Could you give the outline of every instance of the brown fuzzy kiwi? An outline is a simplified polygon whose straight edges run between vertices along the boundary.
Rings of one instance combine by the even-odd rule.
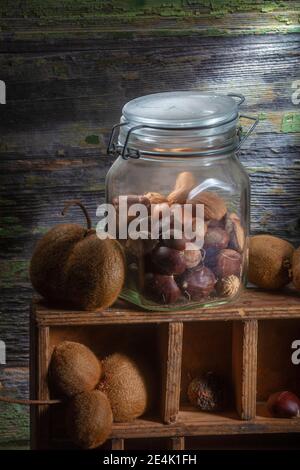
[[[86,310],[97,309],[103,309],[113,304],[119,295],[123,286],[125,275],[125,262],[122,248],[116,240],[110,239],[101,240],[95,235],[90,235],[75,245],[65,265],[65,288],[66,296],[72,304]]]
[[[72,200],[66,204],[63,213],[64,215],[70,206],[77,205],[82,209],[86,217],[87,223],[86,229],[76,224],[60,224],[51,229],[38,243],[33,254],[30,267],[30,277],[33,285],[37,292],[50,302],[62,302],[80,309],[102,309],[112,304],[118,296],[122,288],[125,277],[125,261],[122,248],[118,242],[112,239],[100,240],[91,228],[91,220],[84,206],[78,200]]]
[[[249,255],[249,264],[248,277],[250,282],[262,288],[269,289],[279,289],[289,283],[290,279],[289,271],[291,266],[291,262],[294,250],[293,246],[288,242],[282,239],[269,235],[257,235],[250,238]]]
[[[75,396],[68,405],[66,416],[66,426],[68,434],[73,442],[78,446],[85,449],[92,449],[98,447],[104,443],[111,433],[112,429],[113,416],[110,404],[105,394],[97,390],[92,391],[83,392]]]
[[[90,219],[87,218],[88,225],[87,229],[77,224],[58,224],[48,231],[38,242],[35,248],[31,259],[30,268],[30,278],[33,286],[37,292],[45,298],[52,301],[60,301],[65,300],[64,275],[62,268],[65,264],[75,244],[82,240],[88,234],[91,227]]]
[[[102,366],[98,359],[90,349],[84,345],[80,343],[68,341],[63,341],[54,348],[51,359],[49,375],[52,386],[58,391],[63,394],[70,397],[82,392],[93,390],[98,383],[101,377]]]
[[[299,290],[300,290],[300,247],[294,251],[292,261],[292,273],[293,283],[296,289]]]
[[[142,369],[133,359],[123,354],[116,353],[106,358],[103,362],[103,379],[98,388],[103,391],[107,396],[111,404],[112,409],[115,422],[127,422],[131,421],[145,413],[149,402],[149,394],[147,388],[146,378]]]

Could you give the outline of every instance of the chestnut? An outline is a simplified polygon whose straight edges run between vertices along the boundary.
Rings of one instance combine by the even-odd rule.
[[[215,274],[220,278],[223,278],[228,276],[233,275],[240,277],[241,272],[242,260],[242,256],[237,251],[230,249],[223,249],[218,253],[216,260],[216,265],[214,269]]]
[[[201,266],[192,271],[186,271],[183,275],[178,278],[178,283],[181,288],[182,292],[191,300],[201,300],[208,296],[214,289],[216,279],[213,272],[208,268],[204,266]]]
[[[229,236],[227,232],[223,229],[219,227],[215,227],[211,228],[209,227],[205,236],[204,243],[204,249],[208,249],[213,248],[220,250],[224,249],[228,246],[229,240]]]
[[[180,232],[176,233],[176,231],[172,229],[165,235],[168,236],[168,239],[162,239],[162,244],[167,247],[180,251],[184,251],[186,247],[186,241],[182,234]]]
[[[186,265],[183,253],[177,250],[168,247],[162,246],[157,247],[152,253],[152,264],[156,272],[161,274],[172,275],[178,275],[183,273],[186,269]]]
[[[176,302],[181,295],[181,292],[175,281],[173,276],[169,276],[161,274],[148,273],[145,277],[145,291],[148,295],[159,303],[167,304],[171,304]]]
[[[199,265],[199,264],[202,259],[202,255],[201,251],[196,244],[190,242],[187,244],[187,248],[184,252],[184,256],[186,265],[186,267],[190,269],[195,267]]]
[[[281,391],[283,392],[278,392],[271,395],[270,396],[267,402],[267,407],[269,411],[274,417],[283,418],[289,418],[300,417],[300,400],[296,395],[291,392],[287,391]]]

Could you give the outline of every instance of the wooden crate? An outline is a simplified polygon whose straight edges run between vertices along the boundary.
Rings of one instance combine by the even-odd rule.
[[[300,295],[291,292],[285,294],[267,293],[249,288],[237,303],[220,307],[169,313],[163,312],[147,312],[136,310],[122,303],[101,313],[50,309],[41,303],[34,301],[31,316],[31,398],[48,399],[51,395],[47,379],[47,373],[53,347],[64,339],[79,341],[88,345],[100,358],[116,350],[145,354],[153,364],[157,400],[150,414],[130,423],[114,424],[110,442],[105,445],[113,449],[134,448],[135,439],[152,444],[157,448],[185,449],[185,441],[197,437],[247,435],[281,433],[300,433],[300,419],[276,419],[268,415],[265,404],[268,395],[274,391],[286,388],[300,394],[300,366],[291,364],[292,341],[300,338]],[[201,412],[187,404],[186,389],[189,378],[198,371],[216,370],[232,381],[234,388],[234,401],[231,409],[222,413],[207,413]],[[32,448],[72,447],[65,435],[63,405],[34,407],[31,413]]]

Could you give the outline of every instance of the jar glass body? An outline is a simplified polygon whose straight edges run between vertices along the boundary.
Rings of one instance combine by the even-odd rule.
[[[250,186],[248,176],[235,153],[231,152],[225,155],[209,156],[176,157],[160,155],[142,155],[137,159],[130,158],[126,160],[119,156],[110,169],[106,179],[106,192],[107,202],[115,205],[119,196],[142,196],[155,193],[151,201],[150,220],[157,203],[170,205],[170,195],[182,177],[184,190],[184,179],[191,176],[196,193],[200,196],[199,202],[204,207],[203,245],[186,250],[174,250],[174,246],[162,239],[161,232],[156,240],[142,239],[133,240],[128,237],[119,240],[125,249],[127,264],[127,279],[121,297],[150,310],[171,310],[189,308],[193,306],[208,306],[228,302],[237,298],[246,280],[248,253],[249,211]],[[168,267],[169,259],[165,260],[171,245],[170,256],[177,255],[184,260],[185,267],[176,268]],[[178,198],[179,205],[194,199],[185,194],[185,200]]]

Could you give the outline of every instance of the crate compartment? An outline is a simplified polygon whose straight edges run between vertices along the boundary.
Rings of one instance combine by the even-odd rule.
[[[257,416],[271,417],[266,408],[266,402],[271,394],[279,391],[288,390],[294,393],[300,397],[300,365],[294,365],[291,358],[294,351],[291,346],[294,340],[300,340],[300,319],[281,319],[277,320],[263,320],[259,322],[258,347],[257,387]]]
[[[214,419],[214,415],[225,415],[229,412],[234,418],[238,418],[235,408],[235,401],[233,389],[232,356],[232,338],[233,322],[212,322],[200,322],[185,324],[183,332],[182,368],[181,379],[180,410],[178,420],[204,420]],[[220,412],[207,413],[199,410],[191,405],[188,399],[187,392],[190,381],[198,375],[211,371],[222,377],[230,389],[230,402],[227,410]]]
[[[160,417],[159,412],[161,408],[160,404],[161,390],[161,374],[162,370],[160,356],[160,349],[159,344],[160,338],[159,327],[155,325],[150,325],[146,327],[142,325],[98,325],[94,326],[76,326],[56,327],[50,328],[49,339],[49,346],[50,354],[55,346],[61,342],[67,340],[82,343],[88,347],[101,359],[115,352],[128,354],[132,357],[143,358],[149,367],[151,372],[149,387],[151,387],[151,408],[143,417],[143,419],[154,419],[159,421]],[[50,434],[49,438],[54,437],[58,441],[66,438],[65,425],[65,405],[54,405],[50,407],[49,415],[50,423]],[[50,397],[54,399],[54,395],[50,386]]]

